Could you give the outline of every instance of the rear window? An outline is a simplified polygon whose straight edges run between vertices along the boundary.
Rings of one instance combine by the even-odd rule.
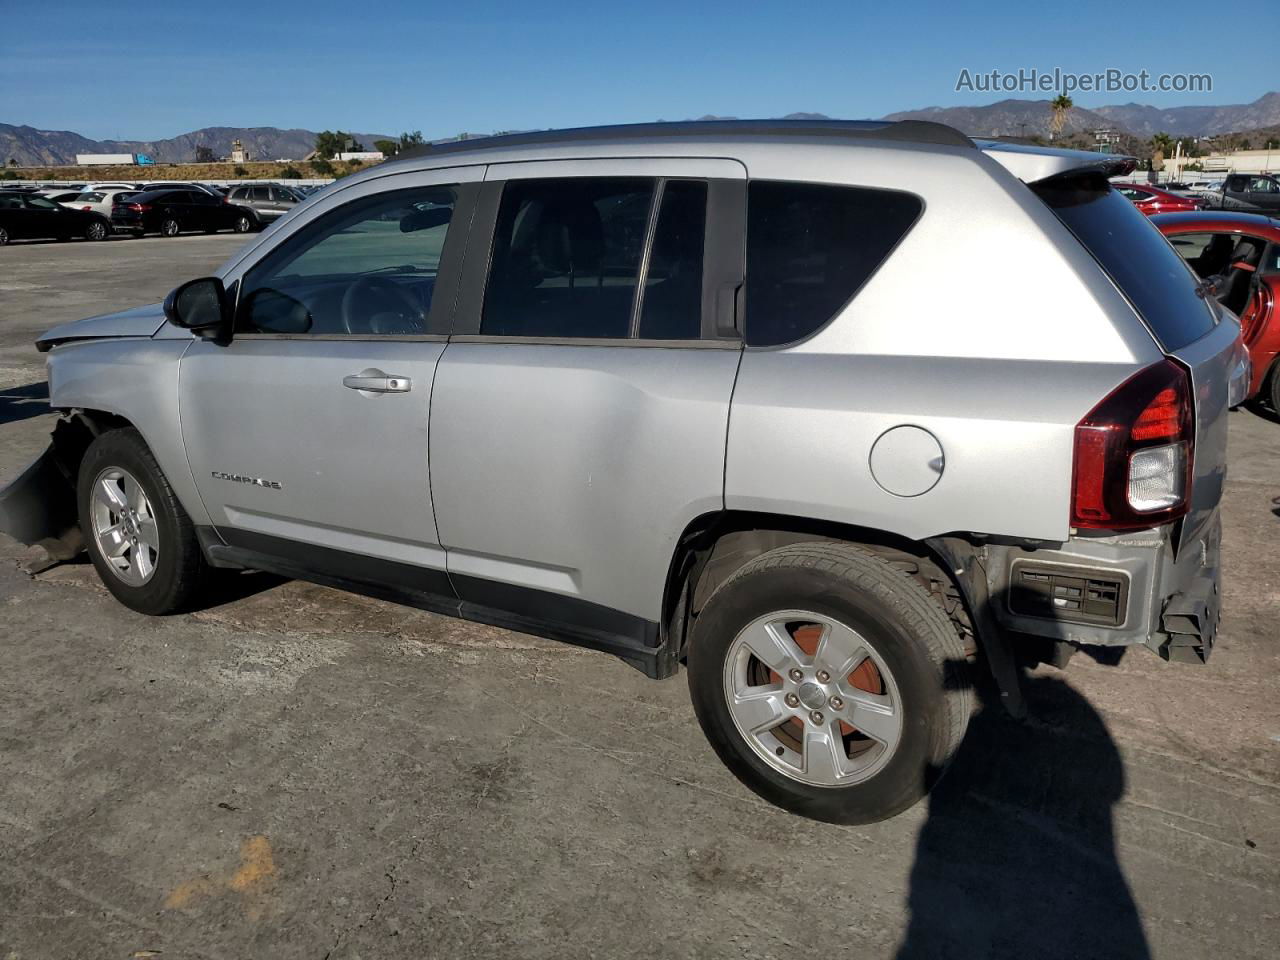
[[[806,338],[828,322],[871,276],[915,222],[922,209],[922,201],[912,194],[878,189],[785,182],[753,181],[748,187],[748,238],[746,292],[745,341],[752,346],[775,346]]]
[[[1050,179],[1032,188],[1087,249],[1136,308],[1167,352],[1175,351],[1201,338],[1213,329],[1214,321],[1209,305],[1195,293],[1197,279],[1153,224],[1108,182],[1096,177]]]

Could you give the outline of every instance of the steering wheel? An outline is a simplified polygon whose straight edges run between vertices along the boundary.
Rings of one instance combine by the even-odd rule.
[[[358,278],[346,288],[342,296],[340,313],[343,330],[347,333],[420,334],[426,330],[421,306],[404,286],[385,276],[367,275]]]

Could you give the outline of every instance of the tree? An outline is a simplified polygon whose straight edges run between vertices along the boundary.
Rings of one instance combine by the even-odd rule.
[[[351,134],[340,130],[336,131],[330,131],[326,130],[316,135],[315,150],[321,159],[331,159],[339,153],[353,151],[364,151],[364,146]]]
[[[13,167],[18,166],[18,162],[15,158],[11,157],[8,161],[8,166]]]
[[[1074,105],[1072,99],[1065,95],[1060,95],[1050,102],[1052,114],[1050,124],[1051,139],[1055,139],[1062,131],[1066,123],[1069,113]]]
[[[334,176],[334,168],[327,158],[319,158],[310,162],[310,166],[314,172],[322,176]]]
[[[400,135],[399,142],[399,149],[403,150],[410,147],[422,145],[425,141],[420,129],[412,132],[404,132]]]
[[[290,165],[279,171],[279,177],[286,179],[302,179],[302,172],[292,165]]]
[[[195,163],[212,163],[216,161],[216,157],[213,150],[209,146],[199,145],[195,147]]]
[[[399,140],[385,139],[378,139],[373,142],[374,148],[382,153],[386,157],[391,157],[395,155],[399,152],[401,144]]]

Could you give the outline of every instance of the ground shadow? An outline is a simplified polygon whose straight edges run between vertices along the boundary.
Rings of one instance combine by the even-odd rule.
[[[0,388],[0,425],[36,417],[50,413],[48,381],[10,388]]]
[[[951,767],[930,796],[927,820],[919,835],[908,900],[910,923],[897,960],[945,960],[949,958],[1117,958],[1141,960],[1150,956],[1139,913],[1116,857],[1112,809],[1126,791],[1122,759],[1100,715],[1052,669],[1044,666],[1024,679],[1028,719],[1013,720],[989,691]]]
[[[213,609],[243,600],[281,585],[288,582],[287,578],[264,572],[249,570],[217,570],[194,604],[183,612],[196,612]]]

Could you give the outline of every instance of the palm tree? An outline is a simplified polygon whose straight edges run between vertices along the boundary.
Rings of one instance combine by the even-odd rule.
[[[1066,123],[1068,115],[1074,104],[1071,98],[1065,95],[1060,95],[1051,102],[1052,117],[1050,123],[1050,138],[1055,139],[1061,132]]]
[[[1174,144],[1173,140],[1169,134],[1160,131],[1151,138],[1151,145],[1154,151],[1158,151],[1167,156],[1172,151]]]

